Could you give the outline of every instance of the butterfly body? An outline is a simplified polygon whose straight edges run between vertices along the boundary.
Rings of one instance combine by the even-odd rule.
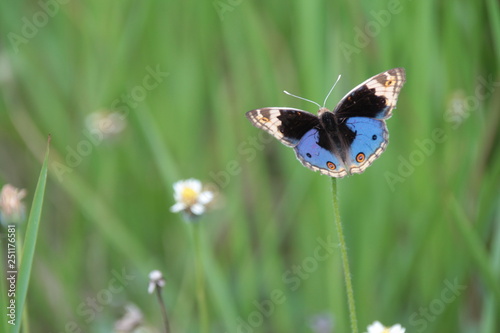
[[[270,133],[285,145],[294,148],[297,157],[302,164],[312,170],[334,177],[343,177],[350,174],[363,172],[386,149],[388,141],[388,132],[385,121],[391,116],[401,88],[405,80],[405,73],[403,68],[395,68],[377,75],[367,80],[350,91],[339,103],[335,109],[331,111],[324,107],[320,108],[317,115],[298,109],[279,107],[257,109],[247,112],[246,115],[253,125]]]

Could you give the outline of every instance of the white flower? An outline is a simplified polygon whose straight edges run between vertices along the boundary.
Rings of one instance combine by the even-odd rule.
[[[0,219],[5,223],[18,222],[24,219],[25,213],[25,206],[21,201],[27,194],[26,190],[16,188],[9,184],[7,184],[2,187],[0,194]]]
[[[202,189],[202,183],[198,180],[191,178],[192,179],[178,181],[173,185],[174,191],[174,198],[176,202],[170,209],[174,213],[182,211],[188,214],[188,216],[196,215],[197,216],[201,215],[205,212],[207,204],[208,204],[213,200],[214,196],[213,192]]]
[[[157,289],[155,288],[163,288],[165,285],[165,280],[163,277],[162,273],[158,270],[154,270],[150,272],[149,277],[150,281],[148,287],[148,293],[151,294]]]
[[[405,328],[404,328],[399,324],[394,325],[390,327],[386,327],[379,322],[380,321],[375,321],[374,323],[369,326],[368,327],[368,332],[366,333],[405,333]]]

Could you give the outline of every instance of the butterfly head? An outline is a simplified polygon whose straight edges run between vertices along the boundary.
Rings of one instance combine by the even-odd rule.
[[[320,107],[320,109],[318,111],[318,116],[321,117],[324,113],[329,112],[331,113],[331,111],[325,107]]]

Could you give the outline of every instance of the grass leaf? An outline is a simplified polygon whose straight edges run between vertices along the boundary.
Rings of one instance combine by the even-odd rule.
[[[36,245],[40,223],[44,199],[47,175],[49,155],[50,135],[47,144],[47,148],[34,195],[32,206],[30,212],[24,241],[24,245],[20,260],[20,266],[17,279],[16,289],[17,293],[16,298],[16,324],[12,328],[12,332],[20,332],[21,323],[29,285],[30,277]]]

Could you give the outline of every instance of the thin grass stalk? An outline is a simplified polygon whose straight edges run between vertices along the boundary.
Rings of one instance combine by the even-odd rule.
[[[205,279],[202,259],[201,246],[201,238],[200,231],[202,227],[202,223],[191,223],[192,228],[193,240],[195,255],[195,264],[196,286],[196,292],[198,304],[198,307],[200,330],[201,333],[208,333],[209,329],[208,310],[206,298],[205,283]]]
[[[346,290],[351,327],[351,333],[358,333],[357,319],[356,312],[353,288],[351,275],[347,252],[347,248],[345,240],[341,221],[336,178],[332,178],[332,192],[333,200],[334,216],[336,228],[339,240],[340,249],[343,268]]]

